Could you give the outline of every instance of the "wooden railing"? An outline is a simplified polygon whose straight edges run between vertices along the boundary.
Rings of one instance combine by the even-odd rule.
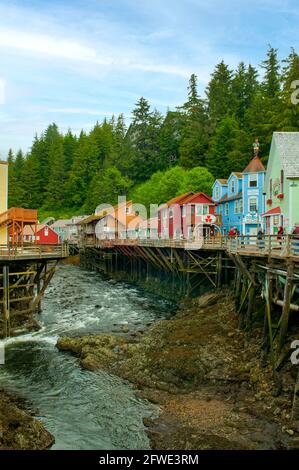
[[[26,223],[31,223],[33,224],[37,222],[37,210],[26,209],[22,208],[11,208],[6,211],[0,214],[0,225],[3,225],[12,220],[19,221]]]
[[[299,235],[265,235],[261,237],[255,236],[249,236],[227,237],[225,244],[227,250],[233,253],[252,253],[264,255],[267,254],[274,257],[278,256],[280,257],[299,256]]]
[[[46,258],[66,258],[69,254],[69,249],[67,244],[51,245],[35,245],[31,245],[17,246],[4,245],[0,245],[0,259],[21,259]]]
[[[299,257],[299,235],[263,235],[262,237],[246,235],[247,236],[227,237],[211,237],[194,240],[182,240],[154,238],[118,239],[89,241],[86,246],[92,245],[98,247],[129,246],[139,245],[140,246],[181,248],[189,250],[208,249],[217,249],[226,250],[232,253],[238,253],[246,255],[254,254],[260,256],[285,257]]]

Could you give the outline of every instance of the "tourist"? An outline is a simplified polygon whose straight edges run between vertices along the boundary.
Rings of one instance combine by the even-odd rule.
[[[280,226],[278,231],[277,234],[277,239],[280,245],[281,247],[282,245],[282,237],[284,234],[284,230],[283,226]]]
[[[262,228],[260,227],[257,233],[257,245],[259,249],[263,249],[264,247],[264,234]]]

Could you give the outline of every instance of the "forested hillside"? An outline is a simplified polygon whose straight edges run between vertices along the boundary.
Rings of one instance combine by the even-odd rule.
[[[187,190],[202,190],[208,192],[215,177],[227,177],[231,171],[242,171],[252,154],[252,144],[257,136],[260,142],[262,159],[266,162],[273,131],[299,131],[299,107],[291,104],[291,82],[299,78],[299,57],[293,49],[287,59],[279,62],[276,49],[270,47],[259,71],[251,65],[239,64],[236,70],[231,70],[223,61],[215,66],[203,98],[198,93],[196,75],[192,75],[189,82],[187,100],[182,106],[174,110],[169,110],[165,116],[153,109],[145,98],[140,98],[133,111],[131,123],[127,128],[123,114],[96,124],[89,133],[83,132],[77,137],[70,131],[63,136],[54,122],[39,136],[35,136],[30,152],[25,156],[21,150],[15,155],[10,151],[8,157],[10,165],[9,206],[39,208],[42,214],[51,213],[61,216],[82,212],[91,213],[99,203],[115,203],[118,195],[126,194],[140,203],[159,203]]]

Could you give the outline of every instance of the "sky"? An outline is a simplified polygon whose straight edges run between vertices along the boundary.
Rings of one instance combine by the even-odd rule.
[[[215,65],[223,59],[233,70],[240,61],[258,66],[264,58],[268,44],[279,49],[280,58],[287,56],[291,46],[298,50],[299,0],[126,0],[0,0],[0,159],[5,159],[9,148],[28,151],[35,133],[40,133],[52,122],[56,122],[62,132],[66,132],[70,127],[75,133],[91,129],[97,120],[123,113],[129,123],[132,110],[138,99],[143,96],[156,108],[163,113],[180,105],[186,100],[188,80],[192,72],[198,76],[199,89],[202,95]]]

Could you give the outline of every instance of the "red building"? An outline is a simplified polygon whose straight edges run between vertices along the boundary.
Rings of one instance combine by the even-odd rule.
[[[197,227],[202,227],[204,236],[213,235],[219,231],[220,217],[215,214],[215,208],[216,204],[211,197],[202,192],[198,193],[188,192],[169,201],[158,209],[158,233],[160,238],[181,239],[189,239],[194,238]]]
[[[24,243],[34,243],[42,245],[54,245],[60,243],[59,235],[49,226],[45,224],[38,224],[36,228],[36,234],[30,225],[24,228]]]

